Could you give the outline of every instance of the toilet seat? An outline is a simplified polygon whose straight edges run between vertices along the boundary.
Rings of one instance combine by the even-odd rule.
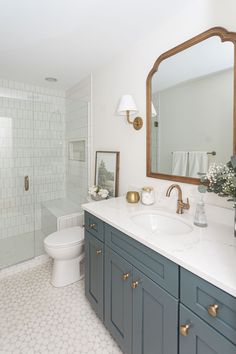
[[[61,248],[76,245],[83,242],[84,238],[84,232],[82,228],[83,227],[78,226],[76,227],[72,227],[57,231],[51,234],[45,238],[44,242],[46,246],[56,248]]]

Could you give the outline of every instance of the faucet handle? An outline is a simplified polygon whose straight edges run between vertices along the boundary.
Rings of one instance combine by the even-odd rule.
[[[187,209],[186,210],[190,209],[190,207],[189,198],[187,198],[187,202],[186,203],[182,202],[182,205],[183,209]]]

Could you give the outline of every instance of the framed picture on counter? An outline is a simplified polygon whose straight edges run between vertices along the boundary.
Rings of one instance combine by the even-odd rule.
[[[96,151],[95,168],[95,184],[109,191],[109,197],[118,197],[119,181],[119,162],[120,152],[114,151]]]

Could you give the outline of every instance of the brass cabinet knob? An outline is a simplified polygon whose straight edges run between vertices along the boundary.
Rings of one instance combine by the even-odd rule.
[[[94,223],[90,224],[89,223],[89,228],[92,229],[94,229],[95,231],[96,227],[96,224]]]
[[[124,273],[123,275],[123,279],[124,281],[128,279],[129,277],[129,273]]]
[[[190,325],[191,324],[183,324],[185,325],[180,325],[180,326],[179,330],[181,335],[183,336],[187,336],[189,331]]]
[[[138,281],[133,281],[131,284],[131,288],[134,289],[136,289],[138,287],[139,283]]]
[[[211,304],[213,305],[209,305],[208,308],[208,314],[213,317],[216,317],[218,315],[219,305],[217,304]]]
[[[100,249],[98,250],[96,250],[96,254],[97,256],[102,254],[102,250]]]

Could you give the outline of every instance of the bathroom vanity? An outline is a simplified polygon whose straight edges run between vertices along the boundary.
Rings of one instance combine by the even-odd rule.
[[[161,206],[145,207],[140,204],[128,205],[124,197],[84,205],[85,215],[85,249],[86,253],[85,270],[85,288],[86,296],[99,317],[115,339],[124,353],[143,354],[236,354],[236,243],[231,229],[225,224],[209,222],[209,228],[201,229],[191,225],[192,216],[186,214],[175,216],[173,211]],[[168,215],[190,227],[188,231],[174,235],[169,232],[151,232],[145,227],[134,222],[133,216],[146,215]]]

